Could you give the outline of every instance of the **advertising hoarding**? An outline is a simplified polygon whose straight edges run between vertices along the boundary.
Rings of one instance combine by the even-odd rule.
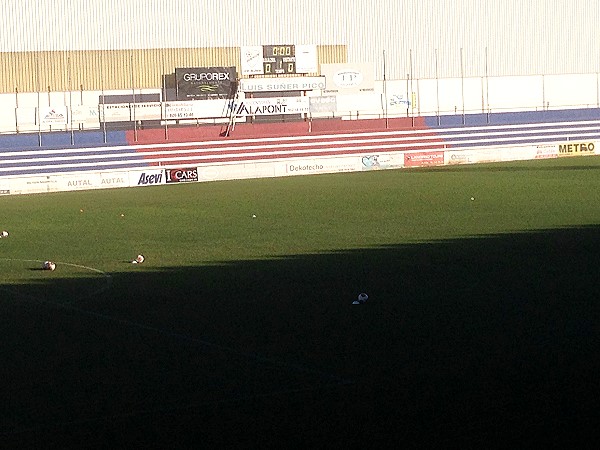
[[[176,88],[176,94],[177,100],[186,100],[216,98],[231,98],[234,94],[237,81],[237,74],[236,67],[202,67],[180,68],[175,68]]]
[[[63,126],[67,124],[68,113],[66,106],[58,106],[54,107],[42,107],[38,108],[38,116],[40,125],[45,126]]]
[[[326,85],[325,77],[321,76],[316,76],[312,77],[275,77],[255,78],[241,79],[239,86],[241,92],[263,92],[286,91],[299,91],[318,90],[325,89]]]
[[[374,91],[375,85],[374,68],[372,63],[355,63],[351,64],[321,64],[321,74],[325,76],[327,84],[325,93],[332,93],[351,94],[363,92],[370,92]]]
[[[251,98],[232,104],[234,115],[237,117],[260,115],[300,114],[309,112],[309,102],[308,97],[279,97],[275,98]]]

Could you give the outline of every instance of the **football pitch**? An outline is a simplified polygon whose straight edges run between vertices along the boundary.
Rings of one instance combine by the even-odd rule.
[[[0,439],[11,446],[187,448],[233,447],[318,448],[360,445],[378,449],[392,445],[423,447],[494,443],[501,438],[523,447],[593,439],[598,394],[600,297],[600,157],[579,158],[176,185],[127,189],[0,197],[0,228],[11,234],[0,240],[1,399]],[[351,305],[361,291],[370,295],[367,304]],[[54,272],[40,270],[45,259],[57,264]],[[139,254],[146,256],[143,264],[130,263]]]

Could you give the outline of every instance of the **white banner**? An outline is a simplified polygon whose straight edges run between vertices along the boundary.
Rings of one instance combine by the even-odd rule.
[[[296,61],[296,73],[318,73],[318,64],[317,45],[295,45]]]
[[[31,126],[36,124],[36,107],[20,107],[16,109],[16,118],[18,127]]]
[[[39,123],[42,125],[66,125],[68,115],[66,106],[58,106],[56,107],[40,107],[38,111],[39,113]]]
[[[377,170],[401,168],[404,167],[404,152],[395,152],[393,153],[386,153],[368,154],[361,157],[362,171],[372,170]]]
[[[235,116],[239,117],[259,115],[268,115],[297,114],[308,113],[310,109],[308,97],[279,97],[275,98],[250,98],[233,104],[233,108]]]
[[[132,120],[136,121],[143,120],[161,120],[161,106],[162,106],[160,102],[147,102],[145,103],[137,103],[131,104],[132,108],[132,114],[131,112]]]
[[[322,76],[317,76],[313,77],[284,77],[239,79],[239,89],[244,92],[296,91],[304,91],[325,89],[326,85],[326,79]]]
[[[319,96],[309,97],[310,111],[312,113],[327,112],[334,113],[337,109],[337,97],[333,95],[331,96]]]
[[[359,93],[361,94],[349,95],[343,95],[339,94],[336,96],[337,106],[337,111],[342,112],[365,111],[380,111],[382,107],[382,94],[378,93]]]
[[[98,105],[78,105],[71,108],[71,123],[98,124],[99,120]]]
[[[10,194],[26,194],[50,192],[55,192],[61,190],[58,185],[57,178],[53,176],[35,176],[31,177],[18,177],[9,179],[9,184]]]
[[[375,84],[374,75],[374,68],[372,63],[356,63],[352,64],[321,64],[321,72],[327,79],[326,93],[336,93],[349,94],[374,91]]]
[[[232,101],[221,99],[212,99],[210,100],[201,100],[185,101],[169,102],[165,103],[163,115],[163,119],[168,120],[203,119],[228,117],[229,106]]]
[[[128,187],[130,186],[129,181],[128,172],[101,172],[99,179],[99,188],[111,188]]]
[[[178,119],[191,119],[195,118],[194,111],[193,103],[196,102],[188,101],[178,101],[174,102],[168,102],[164,104],[164,108],[163,117],[165,119],[177,120]],[[197,102],[203,102],[202,100]]]
[[[100,121],[103,122],[131,121],[131,109],[129,103],[122,103],[118,104],[99,104],[100,117]]]
[[[252,75],[263,74],[263,50],[262,46],[241,46],[241,75]]]
[[[277,176],[303,175],[325,173],[352,172],[361,170],[361,157],[357,155],[351,156],[343,156],[324,158],[305,158],[287,161],[278,165],[284,169],[275,175]]]
[[[57,180],[57,184],[60,191],[85,190],[92,189],[96,189],[101,186],[100,179],[100,172],[89,172],[86,173],[63,175],[52,177]]]

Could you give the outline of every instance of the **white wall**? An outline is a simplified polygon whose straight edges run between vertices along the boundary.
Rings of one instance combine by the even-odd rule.
[[[600,107],[600,75],[596,74],[536,76],[483,77],[409,80],[375,81],[375,92],[371,94],[338,95],[337,113],[314,113],[312,117],[386,117],[405,116],[467,114],[473,113],[576,108]],[[45,130],[49,128],[37,126],[36,118],[37,106],[73,109],[80,105],[96,109],[101,92],[88,91],[82,92],[71,92],[0,94],[0,133],[11,133],[20,132]],[[97,119],[93,118],[85,123],[72,123],[73,129],[96,129],[100,126]],[[128,91],[108,91],[104,94],[132,94]],[[161,92],[155,90],[136,90],[136,94]],[[320,91],[312,91],[309,95],[320,95]],[[71,129],[69,124],[62,129]]]

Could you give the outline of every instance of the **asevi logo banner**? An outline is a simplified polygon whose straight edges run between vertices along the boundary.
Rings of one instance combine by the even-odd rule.
[[[144,171],[137,171],[129,172],[129,182],[130,186],[145,186],[154,185],[165,184],[165,175],[163,170],[148,170]]]

